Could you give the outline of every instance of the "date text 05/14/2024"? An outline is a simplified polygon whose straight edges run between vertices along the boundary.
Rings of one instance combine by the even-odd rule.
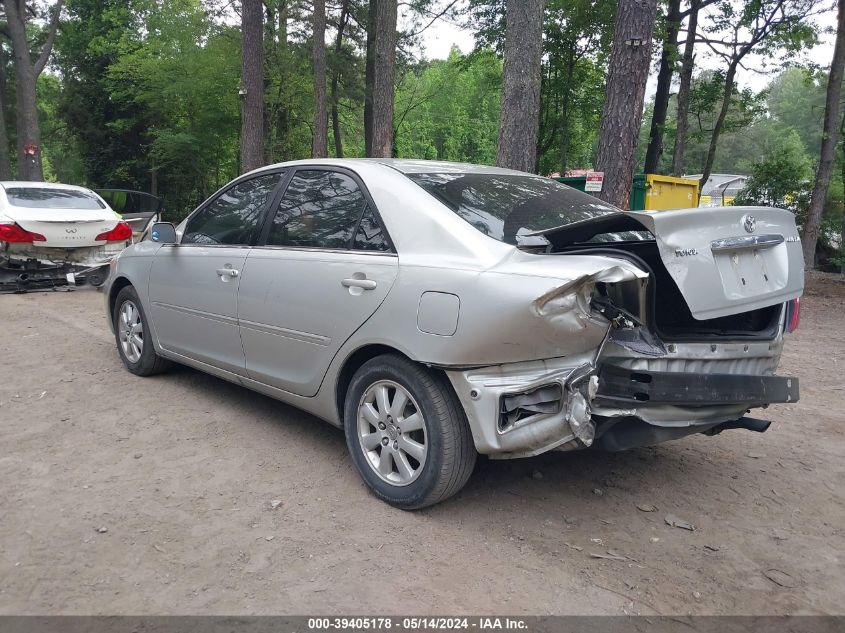
[[[308,618],[307,624],[308,630],[429,630],[433,629],[438,630],[523,630],[527,628],[527,623],[523,620],[518,618],[498,617],[405,617],[401,618],[383,617],[344,617],[322,618]]]

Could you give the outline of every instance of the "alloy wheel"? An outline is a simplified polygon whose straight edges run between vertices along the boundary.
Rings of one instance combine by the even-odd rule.
[[[140,359],[143,351],[144,339],[143,325],[140,312],[138,308],[132,300],[126,300],[121,304],[117,326],[120,343],[123,353],[127,360],[132,363],[137,363]]]
[[[398,486],[405,486],[415,481],[422,471],[428,451],[425,422],[420,408],[408,390],[401,385],[392,381],[382,380],[371,385],[365,390],[358,407],[357,431],[360,446],[370,467],[385,482]]]

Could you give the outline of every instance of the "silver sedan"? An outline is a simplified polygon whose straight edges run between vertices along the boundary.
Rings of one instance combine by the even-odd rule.
[[[470,477],[478,453],[505,459],[590,447],[615,450],[653,444],[695,433],[716,434],[728,429],[766,430],[768,422],[744,416],[750,409],[798,399],[798,379],[775,376],[785,333],[797,327],[804,268],[793,215],[781,209],[729,207],[656,212],[624,212],[550,179],[498,168],[428,161],[323,159],[277,164],[246,174],[222,188],[178,225],[156,223],[148,240],[127,248],[113,262],[104,297],[120,356],[129,371],[142,377],[163,371],[172,362],[186,364],[301,408],[344,429],[351,457],[362,478],[378,497],[402,509],[424,508],[457,493]]]

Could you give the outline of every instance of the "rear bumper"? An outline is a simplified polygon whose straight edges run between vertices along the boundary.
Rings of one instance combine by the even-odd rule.
[[[0,253],[0,263],[11,267],[26,266],[43,268],[62,267],[81,267],[88,268],[108,264],[110,260],[124,249],[129,242],[109,242],[100,245],[66,248],[41,246],[28,243],[18,243],[6,244],[4,249]]]
[[[604,406],[628,407],[633,406],[649,406],[645,404],[689,406],[693,407],[731,405],[742,405],[748,407],[757,407],[769,404],[796,402],[799,398],[799,383],[798,378],[774,376],[668,372],[638,370],[612,365],[604,365],[599,372],[599,386],[595,402]]]
[[[591,446],[594,438],[597,446],[607,450],[619,450],[654,444],[720,428],[750,428],[736,422],[750,409],[776,403],[795,403],[799,397],[799,379],[769,375],[650,371],[603,363],[596,369],[593,358],[583,356],[446,372],[464,408],[478,451],[496,458],[526,457],[552,450],[568,450]],[[525,416],[517,416],[514,424],[506,424],[507,413],[519,406],[525,407]],[[585,426],[591,426],[590,432],[584,436]]]
[[[35,246],[31,244],[7,244],[0,254],[0,291],[21,291],[55,287],[95,279],[100,283],[105,276],[105,268],[123,247],[123,242],[116,248],[109,244],[100,246],[71,248],[66,249]]]

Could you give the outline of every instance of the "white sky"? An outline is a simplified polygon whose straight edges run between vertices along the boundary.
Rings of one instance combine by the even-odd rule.
[[[426,57],[430,59],[445,59],[454,44],[464,53],[469,53],[475,45],[473,32],[445,19],[440,19],[423,32],[423,49]],[[780,69],[780,59],[764,59],[759,56],[750,55],[744,69],[740,69],[737,75],[737,82],[740,87],[749,87],[756,91],[764,89]],[[823,67],[828,67],[832,58],[835,33],[821,33],[818,45],[799,54],[795,60],[798,64],[811,62]],[[696,51],[698,68],[718,68],[722,66],[721,62],[708,53],[707,47],[701,46]],[[818,26],[836,28],[836,11],[829,11],[816,17],[815,21]],[[656,62],[652,67],[647,90],[647,99],[654,93],[656,81]]]

